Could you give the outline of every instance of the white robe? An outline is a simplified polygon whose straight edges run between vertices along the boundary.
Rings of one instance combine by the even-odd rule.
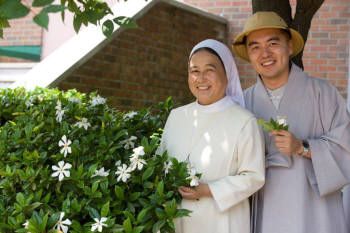
[[[167,150],[169,155],[175,157],[180,161],[185,161],[190,153],[189,160],[196,170],[202,174],[200,182],[208,184],[212,194],[213,198],[202,198],[198,201],[194,200],[182,200],[181,207],[193,211],[190,216],[175,220],[176,233],[249,233],[250,229],[249,217],[250,213],[248,198],[264,184],[264,145],[263,136],[255,117],[249,112],[238,105],[234,105],[222,111],[216,112],[201,112],[201,106],[194,102],[171,111],[164,130],[159,152]]]
[[[257,84],[246,90],[245,95],[246,106],[259,118],[268,120],[277,116],[286,116],[289,124],[289,129],[297,138],[309,140],[312,159],[303,158],[299,155],[290,156],[278,152],[272,137],[265,131],[266,155],[266,184],[259,193],[256,233],[346,233],[346,224],[341,197],[341,188],[350,182],[350,117],[346,110],[345,101],[335,88],[325,81],[309,77],[299,68],[293,64],[278,111],[273,105],[262,82],[259,77]]]

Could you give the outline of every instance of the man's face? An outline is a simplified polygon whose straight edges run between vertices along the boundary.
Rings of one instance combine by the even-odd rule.
[[[283,84],[287,82],[289,74],[289,58],[292,53],[292,41],[288,39],[286,35],[279,30],[281,29],[262,29],[250,33],[247,37],[247,51],[251,62],[255,69],[260,75],[263,81],[278,83]]]

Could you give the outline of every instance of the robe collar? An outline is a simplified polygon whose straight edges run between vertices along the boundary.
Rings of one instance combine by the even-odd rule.
[[[198,103],[198,99],[196,102],[196,108],[197,108],[199,112],[209,114],[215,113],[223,111],[228,108],[234,105],[234,103],[230,97],[226,96],[225,97],[214,103],[209,105],[202,105]]]

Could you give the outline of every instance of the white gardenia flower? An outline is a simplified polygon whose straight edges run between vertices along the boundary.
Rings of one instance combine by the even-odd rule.
[[[98,218],[94,218],[94,221],[97,223],[92,224],[91,229],[91,231],[95,231],[96,229],[100,232],[102,232],[103,226],[107,226],[107,224],[103,223],[107,221],[107,218],[103,217],[102,217],[100,221]]]
[[[62,118],[64,114],[65,110],[59,109],[61,110],[56,110],[56,120],[59,122],[63,121],[62,120]]]
[[[169,170],[173,164],[172,163],[171,161],[167,162],[164,162],[164,167],[163,167],[165,171],[165,174],[168,174],[169,172]]]
[[[287,123],[287,117],[285,116],[277,116],[277,123],[280,125],[285,126],[289,125]]]
[[[65,214],[66,213],[62,212],[61,211],[59,220],[56,224],[56,228],[57,230],[61,230],[63,233],[67,233],[68,231],[68,226],[66,225],[71,225],[71,221],[68,219],[67,219],[63,221],[62,221]]]
[[[142,169],[144,164],[146,164],[146,161],[143,159],[139,159],[141,158],[134,156],[136,157],[131,156],[130,160],[131,164],[131,170],[135,170],[137,167],[139,171],[140,170]]]
[[[78,103],[80,106],[81,104],[81,103],[80,99],[79,99],[75,97],[72,97],[68,99],[68,101]]]
[[[100,168],[102,169],[96,170],[95,169],[95,173],[90,177],[100,176],[107,177],[109,174],[110,170],[104,171],[104,167]]]
[[[134,149],[133,150],[134,153],[130,156],[132,157],[136,157],[139,158],[137,157],[142,156],[146,153],[144,151],[144,147],[142,146],[140,146]]]
[[[81,121],[76,123],[75,126],[78,126],[79,128],[84,127],[85,131],[86,130],[92,125],[88,122],[87,118],[82,118],[82,119]]]
[[[91,107],[93,107],[97,105],[104,104],[105,104],[106,100],[107,99],[100,97],[102,96],[97,95],[97,96],[92,98],[91,105]]]
[[[52,174],[52,177],[57,177],[58,175],[59,181],[62,181],[66,175],[66,177],[70,177],[70,171],[65,170],[68,169],[69,169],[73,166],[71,164],[67,163],[63,162],[65,161],[62,161],[58,162],[58,167],[54,165],[52,166],[52,170],[57,171]]]
[[[118,183],[121,179],[124,183],[125,182],[132,176],[129,174],[132,170],[125,164],[122,164],[124,165],[118,167],[118,170],[114,173],[118,175],[119,175],[117,179]]]
[[[60,141],[59,142],[59,146],[62,147],[63,147],[60,152],[61,153],[65,154],[64,155],[65,158],[67,154],[67,153],[71,153],[71,147],[69,146],[71,143],[71,142],[68,138],[68,141],[66,135],[63,135]]]
[[[28,220],[23,224],[22,224],[26,230],[27,228],[28,230],[29,221]]]
[[[63,121],[62,120],[62,118],[64,114],[65,110],[62,110],[61,103],[60,99],[59,101],[58,99],[57,104],[55,108],[56,110],[56,120],[59,122]]]
[[[196,171],[195,169],[191,169],[189,176],[190,174],[190,176],[185,179],[191,179],[190,186],[198,186],[199,184],[199,179],[196,175]]]
[[[128,118],[131,119],[136,115],[137,115],[137,112],[133,111],[130,112],[126,114],[125,114],[123,118],[124,118],[124,120]]]
[[[135,136],[131,136],[131,137],[125,140],[121,141],[122,144],[126,144],[124,146],[124,149],[134,148],[135,143],[134,141],[138,138]]]

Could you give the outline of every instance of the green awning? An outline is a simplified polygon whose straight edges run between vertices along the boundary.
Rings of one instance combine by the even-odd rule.
[[[4,56],[13,57],[31,60],[36,61],[40,61],[41,50],[41,46],[0,46],[0,56]]]

